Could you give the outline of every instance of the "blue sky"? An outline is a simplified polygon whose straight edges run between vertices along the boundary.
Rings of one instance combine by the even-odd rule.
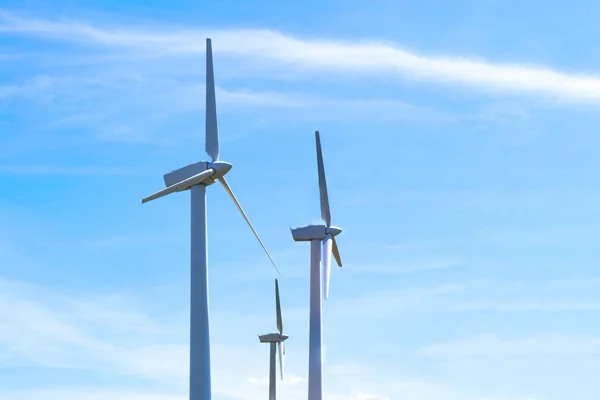
[[[600,392],[595,373],[600,367],[600,328],[596,322],[600,306],[597,242],[600,218],[599,163],[597,159],[600,89],[597,15],[600,5],[589,1],[566,4],[529,1],[396,2],[308,1],[292,5],[280,2],[102,1],[4,1],[0,13],[0,292],[0,399],[122,400],[178,400],[187,398],[189,283],[189,194],[173,195],[142,206],[141,198],[162,188],[162,173],[204,159],[204,38],[213,37],[222,158],[234,164],[228,180],[283,273],[280,282],[287,342],[286,381],[278,385],[281,398],[306,399],[308,328],[308,245],[293,242],[288,228],[320,221],[313,131],[320,129],[334,224],[345,229],[338,241],[345,266],[332,271],[330,299],[324,303],[325,391],[329,399],[384,400],[596,400]],[[209,243],[214,399],[261,399],[267,396],[268,349],[255,336],[275,330],[273,268],[223,189],[209,188]]]

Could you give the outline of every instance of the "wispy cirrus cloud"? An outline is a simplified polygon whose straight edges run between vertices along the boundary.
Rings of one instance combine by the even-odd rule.
[[[129,68],[122,70],[106,72],[99,68],[92,71],[26,78],[22,83],[13,83],[0,87],[0,103],[23,105],[23,101],[40,109],[40,118],[32,122],[35,126],[35,135],[43,135],[48,139],[53,132],[69,129],[78,129],[77,140],[85,133],[100,142],[131,144],[149,144],[170,147],[193,134],[179,131],[176,135],[164,135],[172,129],[172,117],[189,118],[200,124],[197,119],[203,111],[205,86],[194,79],[174,73],[170,78],[155,72],[138,73]],[[455,117],[428,107],[416,106],[401,100],[382,98],[361,99],[332,95],[311,95],[298,90],[281,91],[266,89],[259,90],[244,88],[225,89],[217,86],[217,95],[220,113],[234,112],[256,126],[286,122],[312,120],[330,120],[350,122],[357,120],[374,119],[380,121],[393,121],[404,120],[430,124],[455,121]],[[42,174],[72,174],[85,173],[82,169],[74,169],[45,167],[38,170]],[[0,173],[24,174],[38,167],[10,166],[0,167]],[[92,172],[91,167],[86,167],[86,174],[96,174],[101,171]],[[265,113],[264,110],[278,110],[277,113]],[[57,136],[54,141],[65,140]],[[144,115],[141,119],[133,116]]]
[[[425,55],[404,49],[395,44],[375,40],[339,41],[324,39],[305,39],[266,29],[260,30],[178,28],[170,26],[139,27],[135,29],[110,26],[101,26],[69,19],[61,19],[56,21],[21,17],[5,11],[0,14],[0,32],[38,36],[50,40],[66,40],[98,46],[125,48],[157,52],[164,55],[176,53],[200,53],[204,51],[204,37],[211,36],[218,44],[219,54],[229,55],[249,60],[276,64],[280,67],[317,71],[385,74],[430,82],[466,85],[478,90],[526,93],[559,100],[600,102],[600,79],[597,75],[562,72],[547,66],[525,66],[518,63],[495,63],[481,60],[475,57]]]
[[[188,376],[188,352],[186,318],[179,312],[176,316],[160,317],[145,313],[130,297],[121,295],[64,295],[42,286],[11,280],[0,280],[0,344],[5,350],[0,357],[0,369],[29,368],[51,371],[76,371],[114,378],[123,377],[129,379],[134,390],[121,389],[118,384],[86,389],[88,398],[93,399],[114,391],[116,399],[130,393],[134,399],[147,393],[140,388],[154,387],[157,399],[175,399],[186,392]],[[262,390],[260,386],[253,385],[248,378],[255,370],[252,365],[267,363],[268,357],[258,343],[250,349],[216,341],[212,345],[215,394],[232,398],[246,399],[255,398]],[[63,391],[58,385],[38,386],[34,389],[15,389],[2,398],[32,398],[47,392],[50,398]],[[292,394],[305,379],[295,375],[293,366],[284,385],[290,388]],[[71,386],[65,389],[65,398],[75,398],[80,389]],[[242,384],[233,388],[226,383],[232,378]],[[259,359],[265,362],[254,363]]]
[[[0,391],[0,397],[5,400],[28,400],[37,399],[60,400],[103,400],[107,399],[118,400],[186,400],[189,396],[182,391],[180,394],[158,393],[156,390],[130,389],[125,388],[120,390],[116,389],[111,390],[101,387],[88,387],[76,388],[68,387],[70,388],[47,390],[30,390]]]
[[[158,116],[191,111],[201,111],[203,107],[204,84],[187,80],[167,79],[163,77],[136,79],[125,74],[121,76],[106,75],[93,79],[83,76],[41,76],[33,78],[23,83],[0,86],[0,99],[37,98],[51,96],[53,102],[67,108],[70,104],[84,102],[104,102],[104,97],[109,93],[113,95],[118,92],[126,99],[133,97],[130,92],[134,87],[137,92],[152,92],[155,96],[144,98],[137,97],[136,105],[153,106],[160,109]],[[364,99],[309,95],[301,92],[292,92],[262,91],[246,89],[230,90],[217,86],[216,90],[220,105],[229,106],[291,108],[343,108],[354,110],[383,109],[388,112],[407,114],[422,110],[404,101],[382,98]],[[98,120],[102,113],[91,113],[74,115],[54,121],[53,126],[72,122]],[[104,117],[108,117],[120,105],[127,102],[122,99],[113,99],[113,106],[103,110]]]
[[[430,260],[419,260],[407,262],[401,262],[375,265],[367,264],[363,264],[349,265],[348,272],[350,274],[363,274],[386,275],[403,275],[414,274],[424,272],[436,271],[449,269],[458,268],[463,264],[459,259],[432,259]]]
[[[18,98],[24,98],[37,96],[41,93],[46,91],[52,87],[53,82],[48,76],[39,76],[29,81],[21,84],[11,84],[0,86],[0,101],[7,99]]]
[[[108,382],[101,386],[87,383],[62,387],[59,383],[42,384],[32,387],[0,388],[0,395],[3,399],[20,400],[39,398],[52,399],[85,399],[94,400],[103,398],[173,400],[185,398],[187,390],[187,360],[188,350],[184,315],[179,312],[175,318],[147,314],[131,297],[119,295],[62,295],[46,287],[10,280],[0,280],[0,344],[5,350],[0,357],[0,370],[19,367],[64,373],[74,372],[102,376]],[[407,376],[396,372],[390,374],[384,366],[340,361],[326,364],[327,386],[324,390],[331,399],[388,399],[408,396],[417,400],[439,399],[446,400],[480,400],[489,398],[456,391],[451,387],[435,381]],[[244,325],[238,316],[213,312],[215,340],[213,344],[213,393],[221,398],[249,400],[263,397],[266,392],[267,348],[254,341],[254,346],[223,344],[220,332]],[[298,370],[306,371],[306,347],[297,343],[299,334],[295,334],[286,362],[286,380],[278,383],[278,393],[290,399],[301,399],[306,397],[306,376],[294,373]],[[436,355],[436,343],[429,349],[418,350],[425,355]],[[124,377],[129,382],[125,385],[111,382],[114,377]],[[285,311],[286,319],[289,328],[289,312]],[[236,334],[242,333],[249,334],[242,328]]]
[[[40,176],[44,175],[89,176],[135,175],[140,173],[139,169],[125,166],[121,167],[101,166],[72,166],[50,165],[22,165],[0,165],[0,175],[27,175]]]
[[[396,317],[402,314],[417,311],[424,313],[461,313],[465,314],[481,312],[498,313],[530,313],[577,312],[587,312],[600,310],[600,299],[597,295],[599,280],[577,280],[537,281],[533,282],[513,281],[494,282],[486,281],[442,282],[438,284],[387,289],[380,288],[375,291],[364,291],[359,295],[338,300],[332,305],[334,318],[369,319],[387,319]]]
[[[476,337],[426,345],[416,351],[421,356],[440,358],[487,357],[538,356],[557,357],[597,356],[600,352],[600,337],[543,334],[516,338],[502,338],[494,336]]]

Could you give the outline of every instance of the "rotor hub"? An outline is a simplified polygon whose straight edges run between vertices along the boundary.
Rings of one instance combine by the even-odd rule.
[[[342,229],[338,227],[332,226],[326,228],[326,232],[327,234],[331,234],[332,236],[336,236],[340,234],[342,231]]]
[[[224,176],[232,168],[232,164],[222,161],[216,161],[208,163],[207,168],[212,169],[216,172],[203,182],[208,186],[210,185],[220,178]]]

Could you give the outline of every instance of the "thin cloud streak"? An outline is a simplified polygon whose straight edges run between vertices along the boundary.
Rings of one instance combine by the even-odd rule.
[[[547,356],[562,357],[570,357],[596,355],[600,352],[600,337],[583,337],[545,334],[521,338],[508,339],[491,336],[479,337],[426,345],[417,350],[417,354],[427,357],[449,359],[447,358],[482,357]]]
[[[107,385],[102,388],[87,385],[62,387],[56,384],[30,388],[0,389],[0,398],[14,400],[37,398],[52,399],[133,399],[178,400],[186,390],[188,377],[187,356],[189,350],[184,336],[179,333],[171,332],[174,321],[153,318],[131,305],[131,299],[119,296],[70,297],[59,295],[44,287],[0,279],[0,343],[8,350],[0,358],[0,368],[24,367],[48,370],[68,369],[97,374],[106,374],[144,381],[123,387]],[[255,378],[256,372],[267,371],[268,361],[265,350],[255,341],[251,347],[239,347],[228,344],[213,343],[214,394],[218,396],[243,400],[261,398],[265,392],[262,378]],[[354,374],[344,365],[332,365],[333,375],[329,377],[327,391],[330,398],[348,399],[348,392],[356,392],[359,387],[371,382],[369,389],[380,387],[387,378],[375,381],[377,377],[367,369],[360,374],[363,382],[359,385],[348,385],[349,377]],[[307,352],[294,343],[294,352],[289,355],[287,380],[277,385],[282,397],[296,400],[305,398],[306,377],[297,375],[294,370],[307,371],[300,355]],[[176,330],[181,331],[187,328],[175,320]],[[413,388],[415,383],[407,381]]]
[[[85,387],[80,389],[74,388],[70,388],[50,390],[38,390],[16,391],[0,393],[0,397],[4,400],[29,400],[34,399],[57,400],[103,400],[107,399],[116,400],[185,400],[189,397],[182,389],[181,394],[157,393],[156,390],[114,390],[103,388]]]
[[[36,130],[42,134],[60,129],[73,129],[86,130],[97,140],[102,142],[170,146],[177,144],[184,136],[164,136],[165,125],[171,116],[203,112],[205,86],[189,79],[167,78],[160,76],[140,76],[134,79],[126,71],[114,76],[99,70],[94,79],[87,76],[46,76],[27,80],[19,85],[0,86],[0,101],[26,100],[33,104],[43,101],[42,113],[47,113],[47,117],[36,124]],[[414,105],[395,99],[376,98],[366,99],[329,96],[313,96],[297,91],[287,93],[269,90],[260,91],[247,89],[229,90],[217,87],[217,96],[222,112],[232,112],[250,114],[247,118],[254,121],[257,109],[276,109],[281,111],[268,118],[289,121],[295,119],[306,119],[308,114],[296,114],[299,109],[310,113],[308,118],[321,120],[352,121],[368,118],[381,121],[402,120],[430,124],[455,121],[456,117],[428,107]],[[0,175],[134,175],[140,173],[136,169],[120,167],[103,168],[92,166],[75,167],[47,166],[0,165]],[[132,121],[131,115],[145,114],[145,119]]]
[[[434,271],[458,268],[464,264],[458,260],[445,260],[441,259],[439,260],[430,260],[409,262],[405,262],[394,264],[376,264],[378,265],[364,264],[351,265],[347,272],[350,274],[365,274],[388,275],[406,275]]]
[[[140,173],[138,169],[130,167],[87,166],[70,166],[48,165],[0,165],[0,175],[16,176],[25,175],[32,175],[38,177],[41,175],[62,176],[93,176],[136,175]]]
[[[430,286],[397,288],[366,292],[359,295],[338,300],[331,305],[335,318],[368,320],[387,319],[417,311],[421,313],[475,313],[480,312],[503,313],[512,313],[543,312],[547,313],[570,312],[590,312],[600,310],[600,299],[596,296],[598,280],[565,280],[563,281],[515,282],[492,283],[483,281],[457,282],[448,282]]]
[[[358,108],[380,108],[384,107],[392,111],[414,112],[418,108],[408,103],[398,100],[381,98],[377,99],[354,99],[318,96],[310,96],[300,92],[292,93],[269,91],[242,90],[232,91],[216,86],[216,90],[219,101],[225,105],[246,106],[265,106],[285,108],[343,107]],[[79,77],[55,77],[45,76],[38,77],[19,85],[12,85],[0,86],[0,99],[31,98],[36,98],[52,92],[60,88],[64,97],[79,101],[89,100],[89,91],[100,94],[117,90],[126,91],[135,83],[141,86],[141,82],[135,82],[131,79],[123,79],[107,76],[102,79],[91,79]],[[178,112],[203,110],[204,106],[202,96],[205,90],[205,85],[182,81],[159,79],[143,79],[144,86],[148,91],[163,92],[163,98],[152,98],[144,101],[163,107],[174,103]],[[72,122],[86,122],[99,119],[100,115],[90,114],[74,115],[57,121],[53,125],[65,124]]]
[[[283,64],[286,68],[295,67],[340,73],[340,71],[397,75],[419,80],[466,85],[485,90],[535,94],[558,100],[600,102],[600,77],[594,75],[574,74],[562,72],[543,66],[525,66],[517,64],[498,64],[462,57],[437,57],[410,52],[396,45],[377,41],[339,41],[296,38],[279,32],[268,30],[238,30],[178,29],[161,26],[137,30],[98,27],[90,24],[66,19],[55,21],[40,19],[23,18],[5,11],[0,13],[0,32],[30,35],[47,39],[55,39],[113,47],[117,47],[156,52],[165,55],[175,53],[203,53],[205,37],[212,37],[218,44],[220,54],[226,54],[254,60],[258,59]]]

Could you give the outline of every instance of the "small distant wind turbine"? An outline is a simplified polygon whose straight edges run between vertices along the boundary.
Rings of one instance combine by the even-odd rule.
[[[223,176],[233,167],[230,163],[219,161],[219,143],[211,39],[207,39],[206,78],[206,137],[205,150],[213,162],[200,162],[188,165],[164,175],[166,188],[143,199],[142,204],[171,193],[190,190],[191,194],[191,289],[190,320],[190,400],[211,400],[211,394],[209,315],[208,280],[206,202],[206,187],[218,180],[232,199],[278,272],[276,265]]]
[[[310,241],[311,245],[310,290],[309,351],[309,373],[308,384],[309,388],[308,395],[308,400],[321,400],[323,391],[322,350],[322,319],[321,278],[323,285],[323,295],[327,300],[329,293],[329,283],[331,268],[331,256],[333,255],[338,265],[342,268],[342,264],[335,237],[343,231],[339,228],[331,225],[331,216],[325,176],[319,131],[315,132],[316,139],[318,174],[320,196],[321,216],[326,225],[313,225],[292,229],[292,236],[295,241]],[[321,273],[321,260],[323,261],[322,278]]]
[[[275,282],[276,298],[276,307],[277,327],[278,333],[273,333],[258,336],[261,343],[270,343],[270,363],[269,386],[269,400],[276,400],[276,352],[279,352],[279,362],[280,366],[281,380],[284,380],[284,367],[285,345],[284,341],[290,337],[283,333],[282,319],[280,301],[278,282],[276,278]]]

